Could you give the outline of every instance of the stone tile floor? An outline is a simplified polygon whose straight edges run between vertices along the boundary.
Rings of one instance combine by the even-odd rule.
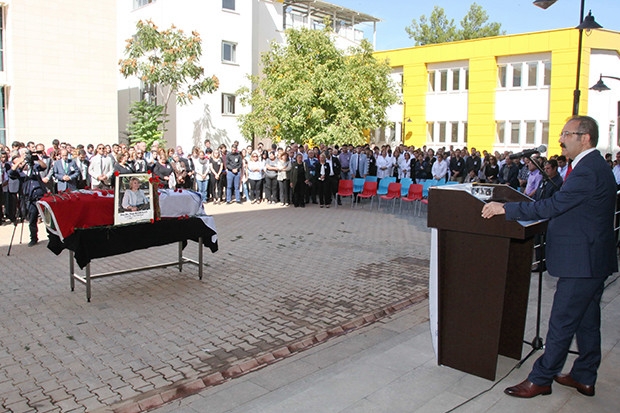
[[[423,217],[365,209],[336,208],[320,209],[315,205],[299,208],[249,204],[209,206],[206,211],[215,217],[219,239],[219,252],[212,254],[205,250],[206,272],[201,282],[194,266],[185,266],[182,274],[174,267],[94,280],[91,304],[86,302],[84,286],[77,284],[74,293],[69,289],[68,252],[55,257],[42,242],[28,249],[28,226],[24,226],[22,244],[18,225],[10,257],[6,255],[14,226],[0,226],[0,252],[2,256],[0,288],[0,410],[14,412],[74,412],[103,410],[144,409],[235,377],[393,313],[426,298],[430,233]],[[93,272],[135,267],[175,259],[175,244],[94,261]],[[196,244],[190,243],[186,254],[196,256]]]

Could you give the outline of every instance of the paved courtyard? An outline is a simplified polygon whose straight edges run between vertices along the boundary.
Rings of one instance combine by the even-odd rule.
[[[320,209],[316,204],[301,208],[249,204],[208,206],[207,212],[215,217],[219,238],[219,251],[213,255],[205,249],[205,277],[199,281],[196,266],[185,266],[181,274],[174,267],[94,280],[91,303],[86,302],[84,285],[77,284],[74,293],[69,289],[68,252],[55,256],[46,247],[46,241],[28,249],[28,229],[25,225],[22,244],[18,225],[10,257],[6,255],[14,226],[0,226],[0,250],[3,268],[0,284],[0,410],[12,412],[134,411],[147,409],[154,401],[168,401],[223,382],[391,314],[426,299],[430,232],[423,217],[378,210],[374,210],[342,208]],[[176,244],[94,261],[93,273],[175,260]],[[196,244],[190,243],[185,254],[196,257]]]

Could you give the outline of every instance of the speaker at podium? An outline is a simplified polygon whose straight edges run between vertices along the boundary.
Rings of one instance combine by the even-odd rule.
[[[532,202],[532,199],[506,185],[482,184],[460,184],[429,188],[428,225],[431,229],[431,258],[429,284],[429,309],[431,333],[438,364],[451,367],[490,380],[495,380],[498,354],[518,360],[521,359],[529,293],[534,236],[546,230],[547,221],[507,221],[503,215],[488,219],[482,218],[481,213],[484,204],[491,201],[504,202]]]

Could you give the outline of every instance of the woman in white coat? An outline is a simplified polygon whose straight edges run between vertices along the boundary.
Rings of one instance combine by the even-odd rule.
[[[377,172],[377,176],[378,180],[390,176],[390,172],[392,168],[392,164],[391,157],[387,155],[387,151],[384,147],[376,160]]]
[[[411,155],[407,150],[399,157],[398,164],[399,179],[407,178],[411,178]]]

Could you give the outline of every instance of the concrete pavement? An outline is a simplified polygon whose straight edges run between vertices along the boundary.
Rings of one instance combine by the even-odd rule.
[[[620,359],[620,333],[617,317],[620,312],[620,284],[617,274],[610,278],[602,300],[603,314],[603,356],[595,397],[583,396],[573,389],[554,384],[552,394],[531,399],[517,399],[503,394],[504,389],[525,379],[534,361],[541,353],[537,352],[520,368],[516,368],[517,361],[499,356],[497,381],[493,382],[437,365],[431,343],[427,319],[427,301],[416,304],[377,322],[303,352],[266,368],[156,409],[155,413],[278,413],[309,412],[369,413],[452,412],[470,413],[491,412],[511,412],[520,413],[526,411],[549,413],[617,412],[620,405],[620,395],[618,391]],[[526,334],[528,340],[535,338],[535,317],[538,276],[533,274]],[[543,282],[543,339],[555,284],[553,277],[545,275]],[[575,356],[571,355],[566,365],[567,372]],[[523,355],[527,354],[532,347],[524,344]]]
[[[28,249],[28,226],[24,226],[23,244],[19,244],[19,226],[10,257],[5,255],[13,229],[12,225],[0,227],[0,248],[2,272],[0,286],[0,410],[14,412],[142,411],[237,376],[371,322],[426,298],[429,232],[423,218],[367,209],[333,208],[320,210],[315,204],[300,208],[260,205],[208,205],[207,212],[214,215],[218,229],[220,250],[215,254],[205,251],[206,276],[199,282],[195,266],[185,266],[181,275],[174,267],[94,280],[91,303],[86,303],[84,286],[77,284],[74,293],[69,290],[68,252],[55,257],[42,242]],[[171,245],[93,261],[93,273],[175,260],[176,246]],[[196,245],[190,242],[186,254],[196,256]]]

